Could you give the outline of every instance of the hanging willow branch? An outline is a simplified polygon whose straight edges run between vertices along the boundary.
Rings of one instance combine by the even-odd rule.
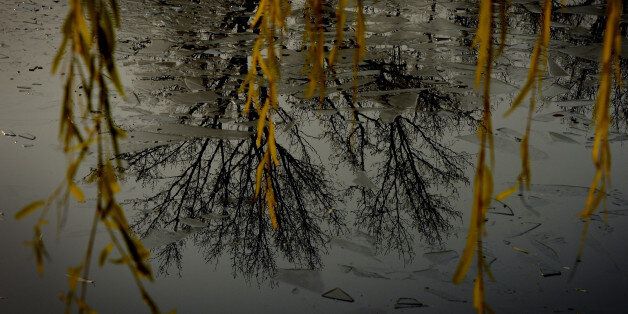
[[[514,185],[496,196],[497,200],[502,201],[517,190],[522,186],[529,190],[531,181],[531,175],[529,153],[529,142],[531,127],[532,116],[536,107],[536,95],[541,93],[543,76],[546,71],[547,65],[547,51],[549,46],[552,8],[552,0],[544,0],[541,21],[540,32],[536,41],[531,57],[527,80],[515,98],[511,106],[503,116],[508,116],[519,107],[527,95],[530,94],[530,102],[528,108],[525,133],[520,145],[521,161],[521,170]]]
[[[307,53],[304,71],[308,74],[308,84],[305,93],[305,98],[312,98],[318,89],[318,99],[321,104],[325,96],[326,86],[325,55],[324,47],[325,43],[323,19],[323,0],[308,0],[304,11],[305,27],[304,38],[307,43]]]
[[[255,198],[259,197],[263,191],[273,229],[279,228],[275,213],[276,202],[273,189],[273,183],[269,175],[273,168],[279,165],[275,140],[275,125],[272,119],[272,113],[278,109],[278,83],[280,71],[277,58],[275,36],[284,29],[287,13],[291,10],[288,2],[284,0],[261,0],[251,23],[251,27],[259,32],[258,36],[253,45],[251,63],[246,77],[240,88],[240,94],[246,90],[247,96],[243,113],[248,114],[252,105],[258,116],[256,144],[258,148],[262,146],[262,139],[265,135],[267,145],[257,167],[256,176]],[[257,69],[261,70],[262,77],[265,81],[260,80]],[[265,86],[264,91],[260,89]]]
[[[88,152],[95,147],[97,152],[97,167],[88,177],[87,181],[97,186],[96,207],[86,251],[82,264],[68,269],[68,292],[62,296],[66,306],[65,313],[71,313],[73,305],[77,305],[79,313],[93,312],[86,300],[87,286],[94,249],[96,231],[101,222],[110,237],[110,243],[103,248],[99,256],[99,265],[103,266],[114,248],[121,257],[109,261],[116,264],[124,264],[129,268],[143,299],[153,313],[159,313],[159,309],[144,287],[144,280],[153,280],[151,268],[147,260],[149,253],[130,229],[123,210],[117,202],[116,195],[120,190],[118,179],[119,175],[111,161],[119,152],[118,142],[125,134],[113,121],[109,99],[110,85],[122,96],[123,90],[116,68],[114,55],[115,47],[115,28],[119,27],[120,16],[116,0],[94,0],[88,1],[70,0],[69,11],[62,28],[62,43],[53,61],[52,70],[55,74],[61,63],[66,59],[65,83],[60,121],[59,135],[69,162],[64,180],[46,200],[39,200],[25,207],[15,215],[19,220],[41,208],[40,216],[35,226],[34,238],[30,243],[35,252],[38,273],[43,273],[43,260],[46,255],[41,228],[45,224],[49,206],[60,196],[62,204],[67,204],[69,194],[78,202],[85,202],[84,193],[75,182],[76,175]],[[76,95],[74,89],[77,82],[82,88],[82,95]],[[115,166],[120,169],[119,159]]]
[[[494,163],[492,127],[490,100],[490,87],[493,49],[492,36],[493,23],[492,19],[493,11],[491,0],[481,0],[480,4],[479,21],[477,32],[473,42],[478,52],[475,81],[476,87],[483,82],[483,115],[482,122],[477,131],[480,142],[480,148],[474,182],[474,191],[471,218],[466,244],[453,278],[453,283],[460,284],[465,277],[472,263],[473,258],[476,254],[476,262],[477,272],[474,283],[473,296],[473,305],[478,313],[493,312],[485,302],[484,291],[484,272],[492,278],[488,265],[484,262],[483,247],[484,223],[487,211],[491,201],[493,190],[492,170]]]
[[[609,111],[612,80],[613,74],[615,75],[615,81],[618,87],[621,86],[621,77],[619,63],[619,56],[621,52],[621,36],[619,26],[623,3],[619,0],[609,0],[607,6],[607,16],[601,60],[601,68],[599,88],[594,111],[595,131],[592,153],[592,157],[596,172],[593,180],[590,186],[585,206],[580,215],[584,218],[588,218],[605,198],[607,185],[610,181],[610,172],[611,160],[608,136],[610,121]]]
[[[609,0],[607,4],[607,18],[605,27],[601,60],[601,68],[598,93],[595,105],[594,115],[595,131],[592,153],[592,157],[595,168],[595,174],[590,186],[584,208],[580,213],[580,217],[584,219],[585,223],[581,233],[581,237],[575,264],[571,276],[575,274],[576,268],[581,258],[591,216],[602,202],[605,205],[607,187],[610,183],[611,153],[608,138],[610,123],[610,116],[609,111],[613,76],[614,74],[616,86],[621,87],[621,77],[619,59],[621,51],[621,42],[620,21],[623,8],[622,0]]]
[[[364,59],[366,55],[366,39],[365,35],[366,31],[364,9],[363,0],[355,0],[357,8],[355,26],[355,33],[356,49],[353,56],[352,78],[353,80],[353,98],[357,98],[358,75],[359,69],[359,65]],[[348,0],[339,0],[336,11],[336,33],[333,47],[330,52],[327,59],[330,67],[335,65],[339,51],[344,40],[344,30],[346,23],[346,9]]]

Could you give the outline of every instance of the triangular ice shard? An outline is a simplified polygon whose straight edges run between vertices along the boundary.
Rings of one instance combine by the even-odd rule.
[[[335,288],[323,294],[322,296],[327,298],[348,302],[354,302],[354,299],[344,291],[339,288]]]

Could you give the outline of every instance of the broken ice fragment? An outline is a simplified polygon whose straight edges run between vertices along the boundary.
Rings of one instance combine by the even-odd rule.
[[[462,299],[455,296],[447,292],[428,287],[425,287],[425,291],[439,297],[444,300],[452,302],[456,302],[467,303],[467,300]]]
[[[424,253],[424,257],[434,264],[444,264],[450,261],[458,258],[458,254],[456,251],[452,250],[446,250],[442,251],[430,252]]]
[[[360,171],[356,172],[356,177],[353,181],[353,183],[357,185],[368,189],[374,190],[377,188],[376,187],[368,176],[365,171]]]
[[[549,72],[551,76],[556,77],[562,77],[569,76],[569,74],[552,58],[547,58],[549,68]]]
[[[201,91],[205,90],[205,86],[203,84],[203,79],[200,77],[188,77],[183,79],[186,86],[190,91],[195,92]]]
[[[370,271],[364,269],[360,269],[353,266],[347,265],[340,265],[341,269],[346,273],[353,273],[355,276],[367,278],[386,279],[390,279],[378,273]]]
[[[539,269],[541,276],[546,277],[556,276],[560,276],[561,275],[561,271],[544,263],[540,263],[539,265]]]
[[[425,305],[417,300],[413,298],[399,298],[395,304],[394,308],[397,309],[411,308],[424,307]]]
[[[321,295],[323,296],[323,297],[336,300],[348,302],[354,302],[354,300],[351,296],[341,289],[339,288],[335,288]]]
[[[558,133],[549,131],[548,133],[552,140],[558,142],[574,144],[579,144],[579,142],[565,135]]]
[[[496,151],[517,155],[521,154],[520,153],[520,143],[513,139],[506,138],[499,136],[495,136],[493,144]],[[529,152],[530,160],[540,160],[547,159],[549,155],[545,152],[535,147],[536,146],[529,145]],[[458,136],[457,138],[472,143],[476,144],[480,144],[479,140],[475,134],[471,134],[467,135]]]
[[[533,239],[529,239],[531,244],[544,255],[553,260],[560,262],[560,260],[558,254],[555,249],[554,249],[550,246],[540,241]]]
[[[207,225],[206,223],[200,220],[192,218],[183,218],[179,221],[191,227],[206,227]]]
[[[278,269],[275,279],[286,283],[300,287],[313,292],[320,293],[322,292],[324,287],[321,276],[321,272],[317,270],[305,269]]]
[[[36,138],[36,136],[32,134],[28,133],[21,133],[20,132],[19,137],[29,140],[35,140]]]
[[[403,109],[412,108],[417,104],[418,100],[418,93],[414,92],[410,93],[402,93],[397,95],[391,96],[388,100],[389,104],[394,107],[399,109]]]
[[[368,257],[374,258],[375,254],[374,249],[370,247],[352,242],[344,239],[333,237],[330,242],[346,250],[352,251]]]
[[[507,137],[512,138],[519,142],[523,139],[524,135],[521,133],[513,129],[506,127],[496,128],[497,134],[498,134],[504,137]]]
[[[447,282],[450,281],[451,277],[447,275],[442,273],[436,269],[434,268],[428,268],[426,269],[419,270],[411,272],[411,277],[408,279],[417,279],[416,276],[418,276],[429,279],[435,281]]]
[[[184,93],[173,95],[171,98],[171,100],[177,103],[185,105],[194,105],[198,103],[209,103],[213,102],[218,99],[219,95],[212,91],[199,91],[201,92]]]
[[[147,249],[155,248],[167,245],[181,240],[191,234],[190,232],[180,231],[176,232],[162,229],[153,229],[142,241],[144,245]]]

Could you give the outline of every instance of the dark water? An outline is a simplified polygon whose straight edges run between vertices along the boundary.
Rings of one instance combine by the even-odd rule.
[[[152,264],[158,276],[148,288],[163,310],[177,309],[179,313],[280,312],[380,313],[393,312],[471,312],[473,268],[461,286],[450,282],[465,240],[477,148],[474,132],[479,122],[481,97],[473,88],[475,55],[469,47],[475,30],[476,4],[465,2],[381,1],[365,3],[368,53],[359,70],[359,96],[351,98],[351,43],[343,50],[334,76],[329,76],[326,101],[305,100],[302,3],[295,2],[282,42],[280,111],[274,112],[281,165],[275,175],[280,229],[272,231],[264,203],[251,201],[255,183],[254,171],[262,151],[254,145],[256,122],[241,116],[244,97],[236,92],[246,73],[253,34],[247,28],[255,5],[233,1],[122,1],[123,25],[118,34],[118,61],[127,93],[126,101],[114,96],[116,122],[130,132],[123,146],[126,173],[121,199],[134,228],[152,250]],[[626,307],[628,252],[625,245],[628,208],[625,97],[621,92],[613,99],[611,145],[613,157],[612,186],[607,197],[608,216],[594,215],[578,272],[570,279],[583,223],[578,219],[593,172],[591,161],[591,114],[595,97],[604,9],[593,6],[560,9],[553,19],[548,72],[544,77],[538,111],[534,114],[531,147],[533,184],[530,191],[502,202],[494,202],[488,216],[485,255],[496,281],[487,283],[487,300],[497,312],[624,312]],[[0,237],[0,313],[49,313],[63,310],[56,296],[66,288],[67,269],[82,260],[95,200],[95,189],[86,184],[87,203],[71,204],[64,227],[57,234],[54,214],[44,236],[51,255],[44,278],[36,277],[32,255],[22,242],[30,238],[33,220],[16,222],[12,215],[24,204],[47,195],[63,177],[65,161],[56,138],[61,81],[48,75],[50,61],[59,42],[59,25],[67,7],[63,3],[3,1],[0,40],[1,93],[0,128],[12,136],[1,136]],[[513,1],[505,52],[497,59],[491,84],[495,118],[496,190],[507,188],[519,173],[519,145],[525,122],[525,107],[506,119],[502,115],[525,80],[539,15],[537,2]],[[147,312],[126,269],[108,264],[92,273],[88,302],[102,313]],[[320,296],[336,287],[344,290],[355,302],[338,301]],[[425,306],[395,310],[397,301]],[[98,233],[97,247],[107,244],[107,234]],[[332,44],[335,30],[329,27],[326,40]],[[354,8],[349,8],[348,26],[355,20]]]

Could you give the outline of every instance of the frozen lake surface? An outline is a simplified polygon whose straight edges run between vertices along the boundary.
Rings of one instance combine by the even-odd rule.
[[[357,97],[352,97],[353,24],[356,12],[351,1],[347,11],[347,43],[340,53],[334,74],[328,74],[324,102],[304,98],[308,75],[304,71],[303,1],[295,1],[281,42],[280,110],[274,111],[280,164],[273,176],[277,196],[279,229],[273,231],[263,202],[254,201],[255,169],[263,151],[255,143],[257,121],[242,115],[245,96],[237,92],[247,72],[253,39],[248,23],[256,6],[250,1],[121,0],[122,25],[118,33],[117,59],[127,97],[112,96],[115,121],[129,133],[122,146],[125,175],[120,199],[134,230],[151,250],[151,263],[157,277],[147,288],[163,310],[177,309],[178,313],[307,313],[472,312],[473,267],[462,285],[450,282],[467,237],[478,143],[475,131],[481,118],[481,95],[473,86],[476,56],[470,45],[476,28],[477,3],[461,1],[365,1],[367,53],[357,72]],[[605,7],[570,1],[554,15],[548,61],[531,133],[532,189],[491,205],[486,224],[485,256],[495,280],[486,284],[487,301],[497,313],[625,312],[628,307],[628,157],[627,104],[624,89],[613,98],[611,135],[612,185],[607,194],[606,212],[593,215],[577,272],[573,268],[584,223],[579,218],[594,171],[591,159],[593,130],[591,119],[596,93]],[[84,204],[70,203],[61,231],[54,213],[43,233],[50,256],[44,277],[37,277],[31,250],[21,244],[31,238],[33,219],[16,221],[13,214],[30,201],[47,196],[64,177],[66,161],[57,136],[63,76],[50,76],[50,63],[60,42],[59,28],[68,6],[62,1],[1,1],[0,38],[0,179],[0,313],[57,313],[64,308],[56,295],[66,290],[68,268],[82,260],[95,204],[95,186],[82,182],[88,200]],[[537,1],[515,0],[510,9],[509,31],[503,54],[496,59],[491,82],[495,144],[495,189],[500,192],[513,184],[520,169],[519,149],[528,108],[520,108],[508,117],[502,117],[527,76],[530,53],[535,40],[540,9]],[[93,268],[88,300],[100,313],[139,313],[148,311],[125,268],[109,264]],[[328,25],[324,33],[328,48],[333,45],[334,27]],[[97,233],[98,249],[109,242],[105,231]],[[335,7],[326,5],[324,13],[332,18]],[[628,48],[622,50],[623,75]],[[78,177],[83,178],[90,172],[87,164]]]

